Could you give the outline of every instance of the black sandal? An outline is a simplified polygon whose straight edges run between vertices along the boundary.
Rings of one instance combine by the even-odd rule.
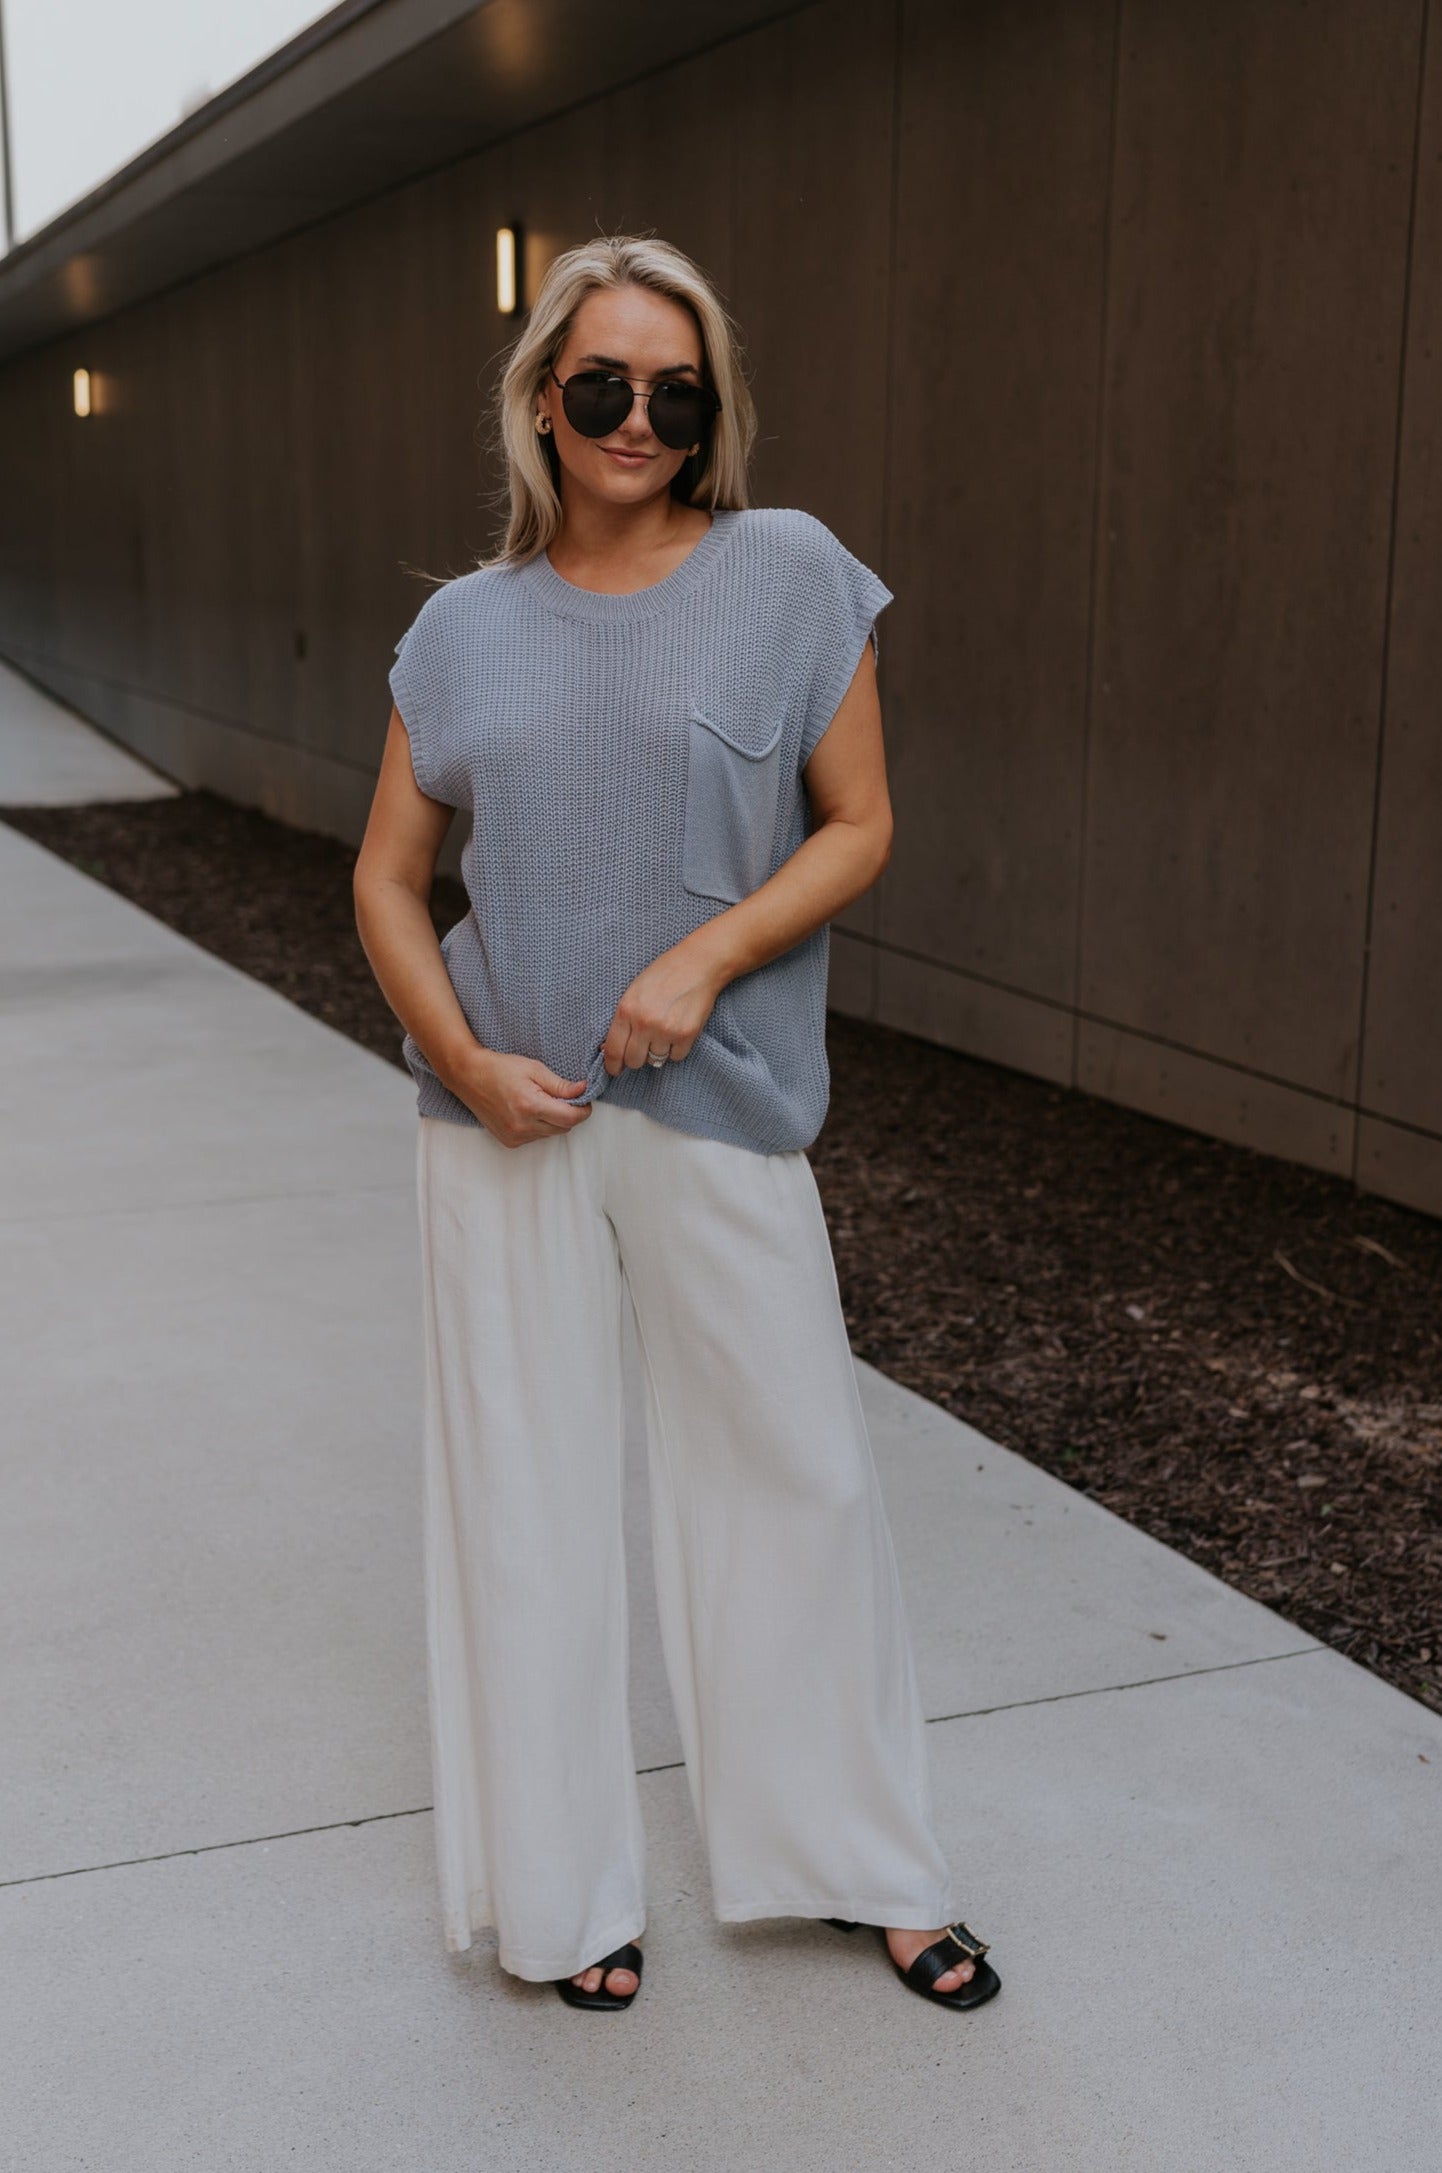
[[[601,1983],[594,1992],[589,1992],[566,1977],[552,1981],[564,2000],[575,2007],[611,2010],[627,2008],[634,1999],[639,1988],[643,1964],[642,1949],[633,1941],[626,1943],[597,1963],[586,1965],[587,1969],[599,1966],[603,1972]],[[610,1970],[623,1968],[632,1971],[637,1977],[637,1987],[628,1994],[617,1994],[607,1990],[605,1979]]]
[[[1001,1989],[1001,1980],[992,1966],[983,1959],[990,1943],[978,1939],[960,1919],[947,1927],[942,1937],[923,1949],[906,1969],[896,1962],[887,1945],[888,1957],[896,1973],[909,1988],[936,2003],[958,2009],[973,2009],[992,1997]],[[934,1990],[938,1978],[960,1965],[957,1949],[974,1964],[973,1976],[956,1989],[945,1993]],[[824,1921],[848,1932],[860,1927],[857,1922],[828,1917]],[[885,1944],[885,1927],[870,1926],[879,1932]]]

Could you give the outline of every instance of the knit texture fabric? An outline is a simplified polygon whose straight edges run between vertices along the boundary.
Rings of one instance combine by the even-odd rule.
[[[763,884],[802,843],[812,824],[801,772],[844,697],[890,590],[814,516],[797,508],[722,509],[682,564],[658,584],[620,595],[595,594],[561,578],[543,550],[524,563],[474,569],[432,592],[398,645],[389,681],[422,793],[471,816],[461,867],[470,909],[440,943],[451,982],[471,1029],[483,1047],[540,1059],[568,1081],[585,1080],[584,1102],[604,1096],[681,1130],[774,1154],[812,1144],[830,1100],[824,1025],[830,926],[726,985],[687,1057],[608,1075],[601,1048],[624,989],[659,954]],[[408,1033],[401,1044],[423,1115],[477,1125]]]

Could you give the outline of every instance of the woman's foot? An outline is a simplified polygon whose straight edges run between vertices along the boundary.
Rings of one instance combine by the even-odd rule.
[[[887,1928],[885,1936],[893,1961],[904,1970],[928,1946],[944,1935],[947,1927],[942,1926],[933,1931],[921,1931]],[[933,1989],[940,1993],[948,1993],[958,1989],[975,1975],[975,1965],[971,1960],[963,1958],[956,1968],[948,1970],[936,1979]]]
[[[635,1971],[617,1967],[605,1972],[605,1988],[609,1992],[622,1997],[637,1990],[639,1981]],[[603,1972],[598,1964],[572,1977],[571,1982],[588,1993],[595,1992],[601,1987]],[[639,1934],[633,1942],[640,1946]]]

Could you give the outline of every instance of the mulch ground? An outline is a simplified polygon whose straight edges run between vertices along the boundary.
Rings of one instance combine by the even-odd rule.
[[[1442,1222],[1357,1192],[1351,1185],[864,1022],[831,1014],[832,1107],[811,1156],[826,1207],[853,1347],[862,1357],[1440,1712],[1442,1698]],[[375,984],[356,932],[350,884],[354,851],[198,791],[163,800],[4,810],[3,820],[402,1069],[399,1027]],[[467,910],[460,883],[439,878],[432,906],[439,932]]]

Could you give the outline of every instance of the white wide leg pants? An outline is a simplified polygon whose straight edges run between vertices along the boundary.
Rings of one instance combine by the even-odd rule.
[[[843,1318],[828,1230],[806,1153],[765,1154],[684,1133],[602,1099],[574,1130],[509,1150],[484,1129],[421,1117],[416,1161],[425,1337],[424,1528],[435,1835],[446,1946],[462,1951],[480,1926],[496,1927],[501,1966],[531,1981],[573,1975],[644,1929],[644,1843],[628,1708],[628,1612],[623,1546],[622,1295],[630,1285],[643,1360],[654,1554],[663,1652],[719,1919],[833,1915],[908,1928],[939,1928],[958,1913],[948,1867],[932,1829],[924,1727],[898,1576]]]

